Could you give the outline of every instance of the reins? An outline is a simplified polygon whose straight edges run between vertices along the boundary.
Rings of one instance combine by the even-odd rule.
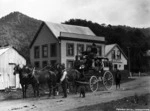
[[[41,71],[47,68],[49,65],[45,66],[44,68],[37,70],[34,69],[34,71],[40,72]],[[35,68],[35,67],[34,66],[34,68]]]

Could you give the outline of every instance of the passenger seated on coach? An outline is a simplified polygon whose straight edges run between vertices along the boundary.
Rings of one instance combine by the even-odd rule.
[[[95,43],[92,44],[91,53],[93,54],[93,58],[96,56],[97,52],[97,48]]]
[[[98,71],[100,70],[100,60],[99,59],[95,59],[95,70]]]
[[[75,56],[74,67],[74,69],[79,70],[80,70],[81,61],[79,59],[78,61],[78,56]]]

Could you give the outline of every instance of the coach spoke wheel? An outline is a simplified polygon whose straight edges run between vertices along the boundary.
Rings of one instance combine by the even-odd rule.
[[[113,84],[113,79],[114,81],[112,73],[108,71],[107,70],[104,74],[103,79],[103,83],[106,89],[109,90],[111,89]]]
[[[93,76],[91,77],[89,83],[90,81],[90,88],[92,92],[93,92],[97,91],[98,87],[98,83],[97,78],[96,76]]]

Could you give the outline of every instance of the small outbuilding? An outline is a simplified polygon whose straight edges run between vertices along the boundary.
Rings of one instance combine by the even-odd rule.
[[[26,59],[21,55],[19,53],[16,49],[10,46],[6,46],[8,47],[0,47],[0,90],[2,90],[10,87],[19,88],[20,86],[19,79],[19,75],[17,74],[15,75],[13,74],[14,70],[14,66],[16,66],[12,64],[15,64],[26,65]]]

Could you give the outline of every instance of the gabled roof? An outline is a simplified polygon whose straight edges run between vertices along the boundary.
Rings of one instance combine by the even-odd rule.
[[[17,51],[17,53],[25,59],[25,57],[21,54],[20,54],[18,50],[12,46],[6,46],[4,47],[0,47],[0,57],[2,55],[10,49],[15,49],[13,50]]]
[[[109,51],[110,53],[111,51],[115,46],[117,44],[113,44],[109,45],[106,45],[105,48],[105,55],[108,55]]]
[[[88,27],[78,26],[72,25],[60,24],[48,22],[45,22],[45,23],[57,38],[59,37],[61,32],[64,32],[77,34],[88,35],[95,36],[95,35]]]
[[[0,56],[7,51],[10,47],[0,47]]]
[[[106,45],[105,48],[105,56],[108,56],[109,52],[110,54],[112,50],[116,47],[120,48],[119,49],[126,59],[128,59],[124,52],[123,51],[119,46],[118,44],[109,44],[111,45]]]
[[[68,38],[72,40],[86,40],[91,42],[91,41],[95,42],[98,41],[100,43],[105,43],[105,37],[99,37],[94,34],[91,30],[90,28],[81,26],[69,25],[64,24],[60,24],[48,22],[42,22],[42,23],[34,37],[30,45],[30,49],[31,48],[38,35],[42,29],[44,25],[46,25],[52,33],[57,39],[68,39]],[[63,36],[64,35],[66,36]]]

